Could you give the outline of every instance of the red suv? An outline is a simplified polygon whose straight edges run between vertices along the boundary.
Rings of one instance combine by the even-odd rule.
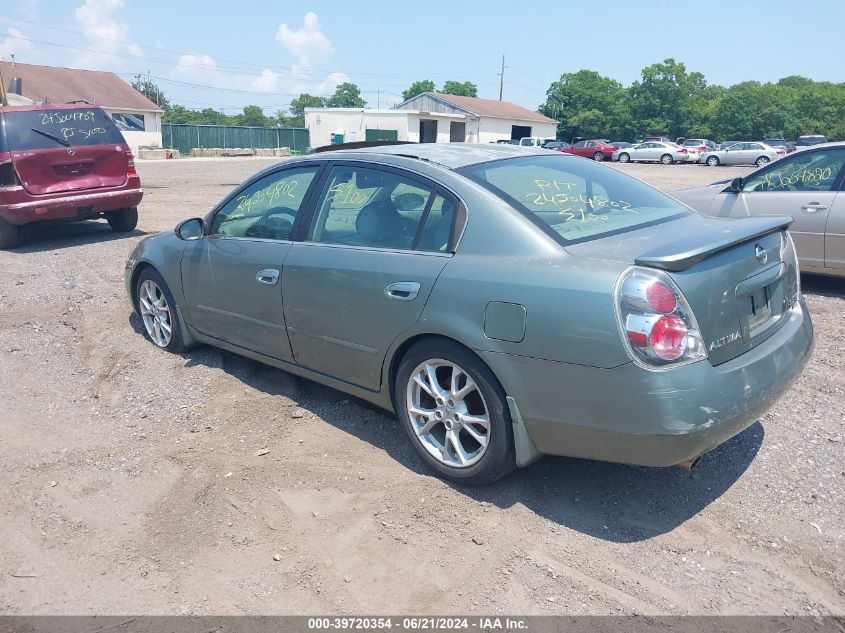
[[[611,160],[613,152],[617,151],[615,146],[610,145],[609,141],[601,139],[583,140],[560,150],[564,152],[578,155],[598,161],[607,160]]]
[[[8,106],[0,108],[0,248],[10,248],[18,242],[18,226],[36,221],[105,218],[114,231],[132,231],[137,224],[137,207],[143,195],[130,148],[109,116],[99,107],[74,105],[42,105]]]

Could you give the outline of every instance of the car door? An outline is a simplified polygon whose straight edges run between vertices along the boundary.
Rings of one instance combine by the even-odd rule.
[[[587,154],[586,141],[581,141],[574,144],[570,149],[571,153],[581,156],[586,156]]]
[[[845,160],[845,147],[811,150],[791,155],[753,173],[745,179],[743,190],[740,194],[724,192],[715,197],[713,214],[734,217],[787,215],[793,217],[794,221],[790,228],[802,266],[821,268],[825,267],[826,239],[825,234],[831,210],[837,197],[837,189],[842,179]],[[840,240],[834,237],[829,242],[832,260]],[[838,225],[834,222],[832,229]]]
[[[323,164],[315,162],[278,169],[249,182],[228,197],[208,218],[207,236],[195,241],[189,241],[184,252],[181,266],[183,287],[191,323],[202,334],[284,361],[293,362],[293,357],[283,319],[282,268],[291,247],[291,234],[310,196]]]
[[[362,162],[334,163],[322,180],[305,241],[293,245],[284,265],[283,278],[285,319],[296,363],[306,368],[370,390],[380,389],[382,364],[388,347],[400,334],[417,322],[436,280],[451,256],[457,200],[433,182],[401,170]]]
[[[663,147],[661,143],[655,142],[649,142],[647,147],[642,155],[642,160],[651,161],[655,161],[659,160],[659,156]]]

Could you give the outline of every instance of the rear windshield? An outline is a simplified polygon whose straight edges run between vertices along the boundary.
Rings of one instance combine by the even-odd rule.
[[[563,243],[577,242],[622,232],[664,221],[689,213],[686,209],[674,200],[636,179],[610,168],[590,161],[560,155],[522,157],[484,163],[463,168],[459,172],[488,189],[526,216],[548,233]]]
[[[105,144],[121,144],[125,142],[120,132],[106,113],[98,108],[82,108],[78,109],[45,109],[26,111],[4,111],[6,136],[8,151],[49,149],[59,147],[100,145]]]

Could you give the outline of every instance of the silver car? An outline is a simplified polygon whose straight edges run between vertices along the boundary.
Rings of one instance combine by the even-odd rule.
[[[629,148],[618,149],[612,154],[612,159],[623,163],[632,162],[659,162],[667,165],[679,162],[695,162],[698,158],[698,152],[693,148],[685,148],[672,143],[653,141],[648,141]]]
[[[752,424],[796,378],[812,352],[813,328],[798,286],[798,263],[787,231],[789,217],[728,220],[704,217],[636,179],[593,161],[539,149],[454,143],[389,146],[325,152],[284,161],[245,181],[206,215],[140,241],[126,263],[125,284],[142,328],[159,351],[178,351],[195,342],[215,345],[333,387],[396,412],[414,449],[442,477],[465,484],[486,483],[547,453],[651,466],[693,465],[701,455]]]
[[[808,272],[845,277],[845,193],[842,186],[845,181],[845,142],[813,146],[800,152],[793,153],[742,178],[718,182],[706,187],[678,191],[671,195],[698,211],[713,216],[739,218],[754,216],[792,216],[794,220],[790,230],[797,248],[801,270]]]
[[[701,155],[699,160],[709,166],[730,165],[752,165],[763,166],[786,155],[786,150],[775,148],[760,142],[737,142],[723,149],[706,152]]]

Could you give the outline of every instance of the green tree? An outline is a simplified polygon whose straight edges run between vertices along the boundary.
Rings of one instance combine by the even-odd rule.
[[[170,109],[170,103],[162,90],[153,82],[142,78],[141,75],[136,75],[135,80],[131,81],[131,86],[150,100],[155,103],[166,112]]]
[[[366,106],[366,102],[360,97],[360,90],[357,85],[349,82],[345,82],[338,85],[333,95],[326,100],[326,107],[347,108],[362,108]]]
[[[595,138],[612,137],[616,139],[630,138],[633,134],[633,123],[627,103],[625,88],[618,82],[590,70],[581,70],[575,73],[565,73],[548,88],[546,101],[540,108],[540,112],[548,116],[559,120],[558,137],[565,140],[569,140],[576,136]]]
[[[262,127],[269,126],[273,121],[264,115],[262,108],[256,105],[248,105],[243,108],[243,112],[235,117],[237,122],[236,125]]]
[[[326,100],[324,97],[312,95],[303,92],[299,97],[292,99],[290,104],[289,111],[292,117],[304,117],[304,109],[307,107],[324,107],[326,104]]]
[[[403,101],[406,101],[420,94],[427,92],[435,92],[435,85],[433,81],[427,79],[425,80],[415,81],[408,89],[402,92]]]
[[[685,65],[670,58],[642,69],[641,81],[634,82],[629,90],[633,116],[643,128],[639,131],[643,133],[656,133],[667,134],[671,137],[687,135],[689,126],[693,119],[695,98],[703,92],[707,84],[703,75],[698,72],[687,73]]]
[[[469,81],[461,82],[449,80],[444,83],[441,93],[454,95],[458,96],[477,97],[477,86],[473,83]]]

